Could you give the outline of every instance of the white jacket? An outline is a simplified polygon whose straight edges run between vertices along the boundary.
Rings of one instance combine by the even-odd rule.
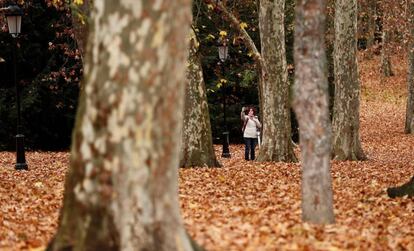
[[[246,124],[244,132],[243,137],[248,138],[257,138],[257,130],[261,128],[261,124],[259,120],[255,117],[252,119],[248,118],[250,117],[246,115],[244,115],[244,124],[246,120],[248,120]]]

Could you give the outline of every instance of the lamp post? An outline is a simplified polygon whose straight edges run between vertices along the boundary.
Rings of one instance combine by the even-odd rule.
[[[222,143],[223,144],[222,149],[222,157],[226,158],[230,158],[231,156],[229,149],[229,134],[227,125],[226,114],[226,87],[223,87],[223,123],[224,127]],[[227,60],[228,56],[228,50],[227,39],[223,37],[223,38],[219,39],[218,43],[219,41],[218,49],[221,67],[221,73],[223,77],[224,75],[224,62]]]
[[[22,11],[16,4],[12,4],[4,9],[8,25],[9,32],[13,38],[13,70],[14,80],[16,91],[17,118],[17,122],[16,147],[16,159],[15,170],[27,170],[28,168],[25,158],[24,140],[24,136],[21,132],[20,92],[19,86],[17,82],[17,38],[21,31]]]

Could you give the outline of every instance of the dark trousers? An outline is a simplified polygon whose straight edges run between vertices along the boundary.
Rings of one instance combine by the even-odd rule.
[[[246,138],[246,137],[244,138],[245,144],[245,160],[254,160],[255,158],[255,148],[257,140],[256,138]],[[250,157],[249,159],[249,155],[250,153]]]

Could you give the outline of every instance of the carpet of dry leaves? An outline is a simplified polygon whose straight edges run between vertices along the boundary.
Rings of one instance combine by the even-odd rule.
[[[208,250],[344,250],[414,250],[414,200],[409,198],[389,199],[384,191],[387,187],[405,183],[414,173],[414,137],[403,134],[406,94],[406,60],[400,55],[393,59],[395,77],[381,78],[378,69],[380,58],[364,59],[360,65],[363,98],[361,102],[361,136],[363,147],[370,160],[362,162],[333,162],[332,168],[336,223],[332,225],[318,226],[301,222],[300,185],[300,164],[246,162],[242,159],[243,145],[231,145],[232,159],[220,159],[224,167],[212,169],[202,168],[180,170],[180,192],[181,206],[185,224],[191,236]],[[63,190],[64,176],[68,166],[69,153],[33,152],[26,153],[30,172],[17,172],[13,170],[14,154],[0,151],[0,250],[42,250],[55,231]],[[220,147],[216,145],[216,151],[220,157]]]

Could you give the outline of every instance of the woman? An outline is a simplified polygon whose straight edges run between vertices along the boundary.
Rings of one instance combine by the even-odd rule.
[[[242,121],[244,122],[242,132],[243,130],[243,135],[245,143],[245,160],[254,160],[255,158],[255,148],[258,136],[257,131],[261,128],[261,124],[258,119],[257,116],[254,116],[255,111],[253,107],[246,109],[242,106],[241,117]],[[248,115],[246,115],[245,111],[248,111]]]

